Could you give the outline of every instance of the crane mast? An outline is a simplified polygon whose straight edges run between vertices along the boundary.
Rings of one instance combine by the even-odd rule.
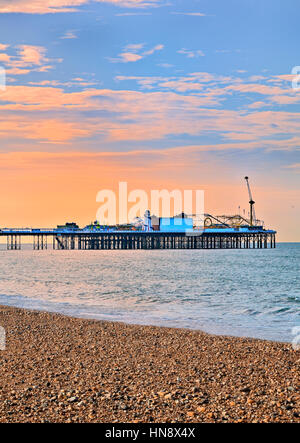
[[[247,185],[249,195],[250,213],[250,224],[252,227],[254,222],[255,224],[256,220],[256,217],[255,210],[254,206],[255,202],[253,199],[249,182],[249,177],[246,176],[245,178]]]

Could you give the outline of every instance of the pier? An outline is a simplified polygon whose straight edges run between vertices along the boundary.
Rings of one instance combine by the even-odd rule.
[[[276,247],[276,232],[271,230],[256,230],[244,232],[239,230],[214,230],[187,232],[152,232],[134,231],[94,232],[87,232],[80,230],[76,231],[40,230],[4,230],[0,231],[0,237],[6,237],[7,250],[20,250],[22,247],[22,242],[32,243],[34,250],[44,250],[48,249],[59,250],[137,250],[142,249],[146,250],[161,249],[267,249]]]
[[[27,239],[26,243],[33,243],[33,250],[45,250],[49,248],[56,250],[140,250],[179,249],[272,249],[276,247],[276,231],[264,228],[264,222],[256,218],[255,205],[249,183],[249,177],[245,177],[249,194],[250,218],[239,214],[231,215],[193,214],[188,215],[183,212],[173,216],[163,217],[151,215],[150,210],[145,209],[144,218],[136,217],[131,223],[108,225],[102,225],[97,220],[81,229],[77,223],[68,222],[63,225],[57,225],[56,229],[26,228],[0,228],[0,237],[6,237],[7,250],[21,250],[22,242]],[[196,223],[198,217],[203,223]]]

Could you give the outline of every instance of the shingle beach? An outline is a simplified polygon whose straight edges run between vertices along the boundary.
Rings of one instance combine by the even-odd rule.
[[[147,326],[139,326],[73,318],[55,314],[0,306],[0,324],[6,331],[6,350],[0,351],[0,422],[189,422],[300,422],[300,351],[295,351],[290,344],[240,338],[209,335],[198,331]]]

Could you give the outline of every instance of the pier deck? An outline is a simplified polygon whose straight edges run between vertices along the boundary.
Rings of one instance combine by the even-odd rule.
[[[187,232],[162,232],[158,231],[154,232],[128,231],[100,232],[70,231],[44,230],[1,230],[0,237],[6,237],[7,250],[20,250],[24,239],[30,240],[33,245],[33,250],[41,250],[50,248],[58,250],[115,250],[158,249],[249,249],[256,248],[261,249],[276,248],[276,232],[271,230],[250,231],[244,232],[240,231],[228,232],[210,232],[201,231]]]

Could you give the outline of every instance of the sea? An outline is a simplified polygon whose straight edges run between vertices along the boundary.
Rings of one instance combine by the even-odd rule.
[[[151,250],[105,251],[63,251],[52,250],[34,251],[31,245],[25,245],[21,251],[7,251],[4,245],[0,245],[0,304],[25,308],[55,312],[77,317],[147,325],[153,325],[201,330],[209,333],[245,337],[252,337],[290,343],[300,331],[300,243],[279,243],[276,249],[260,250]]]

